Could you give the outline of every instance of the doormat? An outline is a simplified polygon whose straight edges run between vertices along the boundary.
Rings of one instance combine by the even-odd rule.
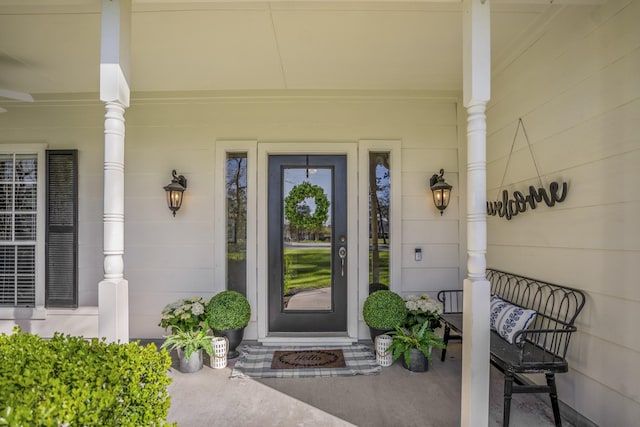
[[[346,366],[343,353],[341,349],[328,349],[324,350],[308,350],[286,351],[275,351],[271,365],[271,369],[291,369],[300,368],[302,369],[317,368],[325,369],[330,368],[341,368]]]
[[[290,378],[371,375],[379,374],[381,366],[377,364],[375,355],[372,349],[362,344],[356,344],[339,348],[322,346],[304,347],[280,347],[245,345],[240,350],[240,355],[235,363],[230,378]],[[272,368],[272,363],[276,352],[284,352],[289,353],[299,351],[311,351],[320,350],[324,351],[335,350],[342,350],[344,362],[344,367],[309,367]]]

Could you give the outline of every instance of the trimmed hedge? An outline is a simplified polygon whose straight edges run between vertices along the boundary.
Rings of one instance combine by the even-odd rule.
[[[171,360],[166,350],[159,352],[153,343],[143,347],[136,343],[124,344],[109,344],[95,339],[88,341],[82,338],[57,334],[49,341],[16,328],[12,335],[0,334],[0,425],[23,426],[165,426],[170,402],[167,387],[171,381],[167,375]]]

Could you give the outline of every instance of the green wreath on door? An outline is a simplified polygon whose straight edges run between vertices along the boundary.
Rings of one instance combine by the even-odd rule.
[[[293,225],[305,229],[311,230],[320,228],[328,218],[329,201],[324,191],[321,187],[306,181],[293,187],[285,199],[285,218]],[[315,202],[316,208],[312,215],[306,215],[300,212],[297,208],[299,204],[307,198],[313,198]]]

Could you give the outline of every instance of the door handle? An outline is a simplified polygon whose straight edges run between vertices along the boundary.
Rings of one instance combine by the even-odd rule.
[[[338,251],[338,254],[341,260],[341,276],[344,276],[344,268],[347,251],[345,247],[343,246],[344,247],[340,247]]]

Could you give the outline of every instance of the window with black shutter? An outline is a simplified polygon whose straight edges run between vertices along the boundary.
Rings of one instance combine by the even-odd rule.
[[[78,207],[77,150],[46,150],[46,168],[47,172],[46,193],[45,272],[45,306],[49,308],[74,308],[78,306],[77,249]]]

